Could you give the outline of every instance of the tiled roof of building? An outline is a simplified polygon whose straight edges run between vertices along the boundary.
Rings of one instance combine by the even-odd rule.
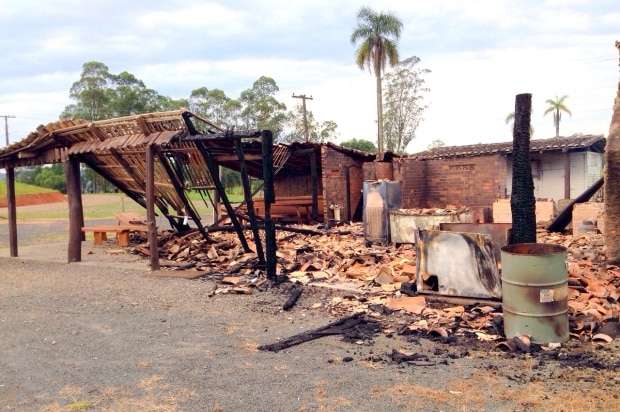
[[[512,142],[480,144],[457,146],[449,146],[436,148],[413,154],[410,157],[422,160],[461,157],[470,157],[482,155],[499,154],[508,154],[512,153]],[[604,135],[584,135],[578,134],[573,136],[544,139],[533,139],[530,143],[530,149],[532,152],[565,151],[570,151],[587,149],[592,148],[592,150],[603,152],[605,141]]]

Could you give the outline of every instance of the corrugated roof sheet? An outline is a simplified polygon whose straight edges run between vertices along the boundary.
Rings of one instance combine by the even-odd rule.
[[[512,142],[503,142],[501,143],[480,144],[470,145],[441,147],[413,154],[409,157],[422,160],[437,159],[460,157],[469,157],[482,155],[499,154],[508,154],[512,153]],[[569,151],[589,148],[595,145],[604,145],[605,139],[603,135],[573,135],[568,137],[564,137],[544,139],[533,139],[530,143],[530,149],[532,152],[549,151]]]

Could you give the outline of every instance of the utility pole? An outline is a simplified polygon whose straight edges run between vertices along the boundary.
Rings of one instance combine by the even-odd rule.
[[[304,121],[304,130],[305,142],[308,143],[309,141],[309,131],[307,118],[306,101],[307,100],[313,100],[312,96],[306,96],[305,94],[299,95],[297,95],[293,94],[292,97],[302,99],[303,104],[302,102]]]
[[[4,118],[5,128],[5,133],[6,145],[8,148],[9,144],[9,139],[8,120],[10,118],[15,118],[15,116],[11,115],[0,115],[0,117]]]

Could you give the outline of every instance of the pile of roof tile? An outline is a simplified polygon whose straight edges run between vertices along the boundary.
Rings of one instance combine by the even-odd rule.
[[[597,234],[587,234],[576,236],[556,234],[539,231],[539,242],[559,244],[568,248],[569,295],[568,302],[572,336],[597,340],[607,340],[604,336],[600,336],[601,329],[606,321],[619,320],[620,314],[620,267],[605,264],[604,243],[603,235]]]
[[[331,298],[315,308],[326,307],[332,314],[340,316],[356,312],[364,312],[373,317],[382,317],[389,313],[399,312],[408,318],[400,327],[411,333],[423,333],[442,337],[453,336],[473,336],[483,341],[501,341],[502,314],[497,304],[483,304],[466,306],[427,302],[430,298],[412,293],[406,293],[406,287],[415,284],[416,260],[414,245],[387,246],[366,243],[361,224],[353,224],[326,230],[324,234],[311,236],[278,230],[278,274],[287,276],[291,282],[306,285],[311,284],[354,292]],[[541,230],[538,234],[539,242],[559,244],[568,247],[570,325],[572,336],[584,340],[600,340],[601,330],[606,321],[617,319],[620,313],[620,268],[604,264],[603,240],[600,235],[584,235],[578,236],[551,234]],[[256,269],[257,260],[254,254],[244,254],[235,233],[225,232],[211,233],[211,241],[206,241],[198,233],[194,232],[184,236],[166,234],[160,241],[162,257],[171,263],[163,266],[186,268],[191,267],[220,282],[216,293],[248,293],[264,282],[262,272]],[[134,249],[136,253],[148,255],[148,248],[143,244]],[[252,249],[251,234],[247,231],[247,237]]]

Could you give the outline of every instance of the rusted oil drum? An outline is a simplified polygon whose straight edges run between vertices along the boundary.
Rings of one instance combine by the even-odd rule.
[[[526,243],[505,246],[501,250],[502,274],[502,293],[504,320],[504,331],[508,338],[524,335],[530,336],[533,342],[540,343],[563,342],[569,339],[568,309],[567,301],[568,293],[568,277],[566,265],[566,248],[560,245]]]

